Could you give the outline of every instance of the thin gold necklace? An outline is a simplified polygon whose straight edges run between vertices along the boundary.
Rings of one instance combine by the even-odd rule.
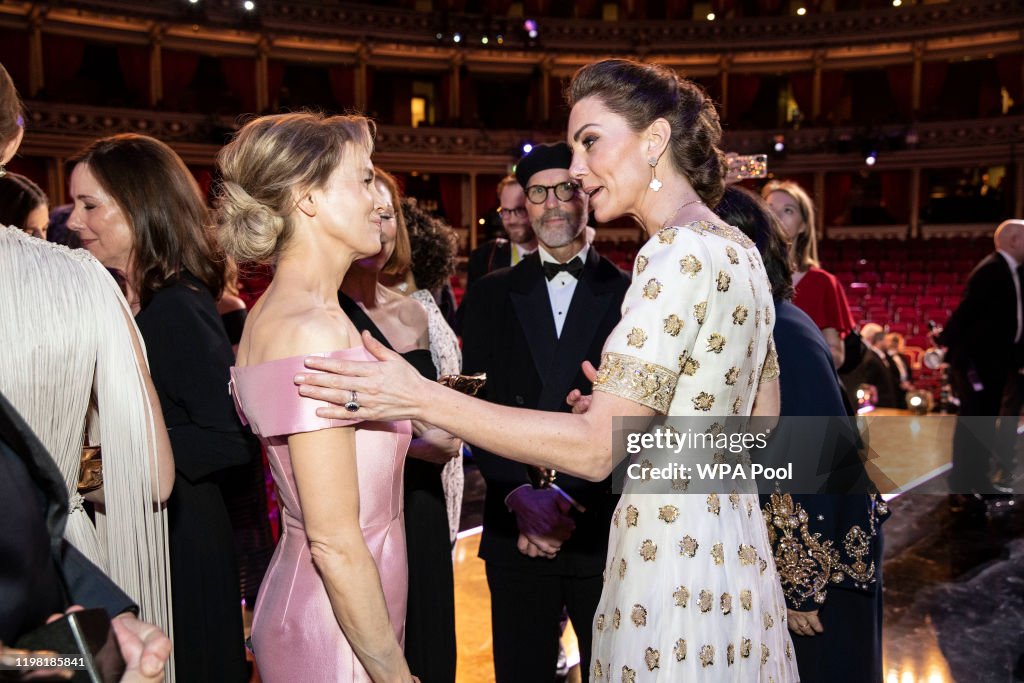
[[[675,209],[673,213],[669,217],[662,225],[662,229],[668,227],[669,223],[672,219],[676,217],[681,210],[690,205],[697,204],[703,204],[702,199],[698,198],[694,198],[696,199],[691,199],[683,203]]]

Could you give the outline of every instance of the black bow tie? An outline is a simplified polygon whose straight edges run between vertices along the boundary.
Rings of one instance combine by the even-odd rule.
[[[577,256],[567,263],[554,263],[546,261],[542,263],[545,276],[549,281],[553,279],[561,272],[566,272],[574,278],[578,279],[584,268],[584,264],[581,258]]]

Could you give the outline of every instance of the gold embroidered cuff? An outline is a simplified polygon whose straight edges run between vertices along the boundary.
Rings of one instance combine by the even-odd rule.
[[[602,354],[601,365],[593,385],[594,390],[616,395],[649,407],[661,414],[666,414],[672,401],[679,374],[661,366],[629,356],[611,352]]]
[[[759,384],[777,379],[780,375],[777,353],[773,341],[769,341],[768,350],[761,374]]]

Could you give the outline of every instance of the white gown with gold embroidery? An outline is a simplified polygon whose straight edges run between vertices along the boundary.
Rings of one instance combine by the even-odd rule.
[[[693,681],[788,682],[798,680],[786,618],[785,604],[756,493],[717,494],[704,492],[670,492],[663,482],[658,493],[643,493],[644,483],[627,481],[611,527],[603,594],[595,616],[591,680],[628,683]],[[664,229],[646,243],[636,258],[633,283],[624,299],[622,320],[606,343],[595,388],[644,404],[663,415],[692,417],[703,426],[731,415],[749,415],[759,383],[777,379],[778,369],[772,342],[774,308],[769,283],[755,245],[738,230],[700,222]],[[674,460],[687,461],[685,449]]]

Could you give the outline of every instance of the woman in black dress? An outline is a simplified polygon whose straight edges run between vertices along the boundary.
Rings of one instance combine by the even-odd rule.
[[[95,141],[74,159],[70,193],[85,208],[68,223],[95,258],[121,276],[125,293],[146,344],[153,377],[173,450],[177,477],[168,508],[176,676],[180,681],[226,683],[248,681],[244,654],[238,574],[230,523],[218,480],[234,467],[248,463],[259,448],[240,424],[227,389],[233,354],[215,303],[223,288],[223,266],[208,232],[208,215],[197,185],[181,159],[165,144],[143,135],[120,135]]]
[[[461,442],[446,432],[430,425],[414,422],[414,439],[409,449],[404,472],[404,502],[409,575],[405,652],[410,669],[425,683],[454,683],[456,663],[453,572],[447,506],[442,481],[443,465],[459,453]],[[376,183],[388,212],[382,216],[382,250],[377,256],[356,262],[346,275],[338,296],[342,309],[360,331],[369,330],[378,341],[398,352],[425,377],[436,381],[437,373],[430,351],[427,311],[420,302],[395,292],[378,282],[380,272],[407,269],[410,258],[409,236],[396,222],[402,220],[397,187],[392,177],[378,169]]]

